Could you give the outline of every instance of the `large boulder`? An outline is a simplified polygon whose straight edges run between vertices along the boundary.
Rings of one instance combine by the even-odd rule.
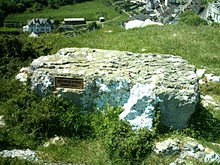
[[[96,107],[101,110],[107,103],[113,106],[121,106],[125,110],[121,113],[120,118],[129,121],[134,129],[146,127],[151,130],[153,127],[153,120],[156,110],[161,110],[161,123],[166,126],[178,129],[186,128],[188,125],[188,121],[191,115],[194,111],[199,98],[198,87],[198,80],[195,67],[180,57],[169,55],[148,53],[150,54],[142,54],[118,51],[83,48],[68,48],[59,50],[55,55],[42,56],[32,62],[30,66],[30,75],[32,87],[41,95],[45,95],[48,93],[56,93],[60,96],[67,97],[80,106],[89,109]]]

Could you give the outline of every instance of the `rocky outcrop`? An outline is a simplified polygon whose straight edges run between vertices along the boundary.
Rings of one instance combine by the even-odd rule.
[[[150,54],[142,54],[118,51],[83,48],[66,48],[53,55],[44,56],[40,57],[32,62],[29,69],[32,87],[41,95],[54,92],[60,96],[67,97],[80,106],[89,109],[95,107],[101,110],[108,103],[113,106],[120,106],[124,108],[124,112],[120,115],[120,119],[128,120],[134,129],[145,127],[149,129],[153,129],[153,120],[156,109],[161,110],[161,123],[166,126],[170,126],[181,129],[187,127],[190,116],[195,111],[195,107],[198,101],[198,89],[197,76],[195,72],[195,67],[180,57],[169,55],[148,53]],[[75,82],[69,82],[64,80],[63,86],[57,86],[55,82],[56,77],[71,77],[76,79]],[[65,87],[72,84],[73,88]]]

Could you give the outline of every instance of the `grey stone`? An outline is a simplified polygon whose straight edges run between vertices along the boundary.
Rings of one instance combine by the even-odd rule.
[[[25,159],[31,161],[38,161],[38,156],[36,152],[34,151],[28,150],[30,149],[24,150],[19,150],[15,149],[13,150],[4,150],[0,152],[0,156],[3,157],[9,157],[14,158],[16,157],[20,159]]]
[[[199,162],[212,163],[220,163],[220,155],[213,151],[212,149],[208,148],[204,148],[203,145],[198,143],[199,142],[194,139],[189,137],[185,138],[184,137],[183,141],[179,141],[176,139],[168,139],[164,141],[156,143],[153,151],[157,153],[158,154],[169,155],[173,153],[179,154],[177,159],[173,162],[170,164],[173,164],[178,163],[176,164],[187,163],[188,158],[198,160]],[[173,152],[177,149],[178,152]]]
[[[59,96],[71,98],[73,102],[86,109],[89,109],[95,106],[101,110],[108,103],[112,106],[122,106],[125,110],[120,116],[121,119],[128,120],[134,129],[145,127],[149,129],[153,129],[153,120],[156,109],[161,110],[161,123],[166,126],[178,129],[186,128],[191,114],[195,111],[195,107],[198,102],[199,95],[198,90],[198,79],[195,72],[196,68],[180,57],[170,55],[147,53],[149,54],[137,54],[129,52],[83,48],[67,48],[59,50],[57,54],[40,57],[32,62],[30,66],[30,75],[32,87],[42,96],[48,93],[57,93]],[[55,76],[82,78],[84,82],[84,89],[55,88]]]

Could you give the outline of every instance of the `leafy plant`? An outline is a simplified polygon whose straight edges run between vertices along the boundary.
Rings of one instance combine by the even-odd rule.
[[[150,132],[149,130],[145,129],[140,129],[136,131],[133,131],[130,124],[128,122],[121,120],[119,120],[119,115],[122,111],[122,109],[120,108],[107,106],[107,107],[104,111],[103,117],[99,116],[98,125],[101,127],[98,127],[99,131],[99,135],[101,135],[104,137],[103,141],[105,149],[111,159],[117,162],[117,160],[121,160],[122,159],[129,162],[136,162],[140,161],[149,153],[150,153],[155,136],[154,132]]]

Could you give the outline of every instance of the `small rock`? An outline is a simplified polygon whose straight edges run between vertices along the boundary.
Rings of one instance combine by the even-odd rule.
[[[205,76],[208,82],[209,81],[216,82],[220,82],[220,76],[215,76],[212,74],[205,74]]]
[[[196,72],[196,73],[199,78],[203,77],[204,73],[205,73],[206,69],[198,69]]]
[[[188,142],[184,144],[185,150],[188,151],[196,152],[198,149],[198,143],[194,142]]]
[[[0,128],[3,127],[5,127],[5,124],[3,120],[3,116],[0,116]]]
[[[141,51],[143,52],[147,50],[145,49],[144,47]]]
[[[207,164],[207,161],[209,163],[216,162],[220,163],[220,158],[218,154],[217,154],[212,150],[208,148],[206,148],[205,151],[206,155],[204,159],[204,160]]]
[[[214,100],[211,96],[207,95],[203,96],[201,96],[202,100],[201,102],[204,107],[209,107],[210,105],[216,107],[218,107],[218,105],[215,101],[214,103]]]
[[[59,143],[60,144],[64,144],[65,142],[63,138],[61,137],[55,136],[57,137],[55,137],[51,139],[42,146],[47,147],[52,144],[55,145],[57,145]]]

